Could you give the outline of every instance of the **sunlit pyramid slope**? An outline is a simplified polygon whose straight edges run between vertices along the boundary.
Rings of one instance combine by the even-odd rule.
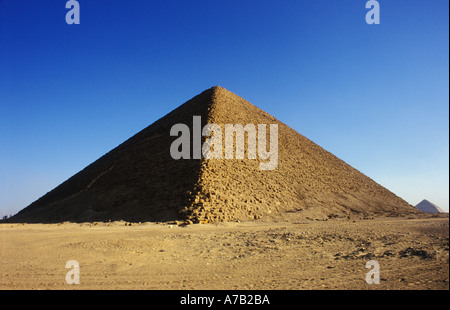
[[[443,213],[443,210],[434,204],[425,199],[418,204],[416,206],[417,209],[423,212],[434,213]]]
[[[131,221],[153,221],[186,220],[194,222],[208,222],[250,220],[283,212],[298,212],[306,217],[322,219],[356,214],[365,215],[400,215],[418,212],[414,207],[308,139],[250,103],[225,89],[216,86],[201,93],[123,143],[33,203],[13,217],[12,221],[38,222],[126,220]],[[171,145],[180,137],[169,135],[174,124],[186,124],[190,130],[190,155],[195,152],[195,135],[194,116],[201,116],[201,128],[207,124],[217,124],[225,134],[225,125],[252,124],[259,130],[258,125],[267,125],[267,150],[270,142],[269,125],[278,125],[278,158],[276,167],[271,170],[261,170],[261,164],[269,161],[257,155],[255,159],[249,157],[248,133],[244,146],[244,159],[237,159],[235,150],[231,159],[225,159],[226,134],[222,135],[222,158],[202,159],[173,159],[170,152]],[[209,139],[207,135],[202,138],[202,143]]]
[[[194,220],[225,221],[260,218],[269,214],[298,211],[306,217],[319,219],[356,214],[365,215],[395,215],[415,213],[415,208],[389,191],[319,146],[268,114],[245,100],[223,88],[217,87],[214,92],[212,108],[207,122],[216,124],[223,128],[227,124],[268,124],[278,124],[278,164],[275,170],[260,170],[260,160],[245,159],[241,160],[213,159],[203,162],[196,195],[190,207],[186,209],[186,215]],[[249,144],[245,144],[246,151]]]

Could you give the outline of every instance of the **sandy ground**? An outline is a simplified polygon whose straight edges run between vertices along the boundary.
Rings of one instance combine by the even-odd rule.
[[[337,219],[325,221],[297,221],[291,217],[261,221],[180,226],[168,223],[146,223],[129,225],[123,222],[104,223],[22,224],[0,224],[0,246],[1,254],[0,277],[0,289],[222,289],[226,290],[243,289],[287,289],[291,290],[316,289],[449,289],[449,221],[448,216],[413,218],[385,218],[349,220]],[[80,265],[80,285],[68,285],[65,280],[68,270],[65,266],[68,260],[77,260]],[[367,285],[365,278],[368,271],[365,264],[370,260],[376,260],[380,267],[380,284]]]

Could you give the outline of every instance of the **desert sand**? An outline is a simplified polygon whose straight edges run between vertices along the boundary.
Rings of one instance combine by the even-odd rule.
[[[322,221],[301,219],[293,212],[253,221],[184,225],[173,222],[151,223],[104,222],[84,223],[36,224],[0,223],[0,246],[1,254],[0,277],[0,289],[56,289],[71,290],[112,289],[167,290],[171,289],[192,290],[240,289],[247,290],[290,290],[343,289],[360,290],[387,289],[402,290],[449,289],[449,224],[448,215],[413,215],[402,217],[331,219]],[[68,260],[77,260],[80,265],[80,284],[68,285],[64,279],[68,270],[65,266]],[[378,261],[380,268],[380,284],[367,284],[365,278],[368,271],[365,264],[370,260]]]

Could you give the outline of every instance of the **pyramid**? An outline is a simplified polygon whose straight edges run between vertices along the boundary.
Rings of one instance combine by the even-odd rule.
[[[434,204],[429,201],[425,199],[418,204],[416,206],[417,209],[423,212],[434,213],[444,213],[444,211],[440,208]]]
[[[247,220],[251,220],[281,213],[294,212],[309,218],[345,217],[353,214],[366,215],[398,215],[418,212],[415,208],[343,161],[249,102],[221,87],[215,86],[196,96],[115,148],[12,217],[11,221],[24,222],[54,222],[71,221],[75,222],[119,220],[138,222],[184,220],[196,223]],[[227,124],[255,124],[278,125],[278,160],[276,168],[271,170],[260,170],[262,158],[226,159],[174,159],[169,151],[176,137],[169,135],[173,124],[187,124],[193,130],[193,116],[200,116],[202,129],[206,124],[216,124],[222,128]],[[193,134],[189,142],[195,143]],[[245,150],[250,145],[245,140]]]

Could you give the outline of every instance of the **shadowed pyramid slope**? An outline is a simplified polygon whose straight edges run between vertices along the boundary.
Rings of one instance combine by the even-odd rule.
[[[225,89],[216,86],[193,98],[108,153],[14,216],[11,220],[34,222],[126,220],[131,221],[162,221],[178,219],[187,219],[194,222],[205,221],[209,222],[253,219],[281,212],[300,211],[305,217],[322,218],[337,216],[346,216],[353,213],[391,215],[414,213],[416,209],[386,189],[322,148],[250,103]],[[207,123],[219,124],[223,130],[225,124],[278,124],[278,167],[274,170],[259,170],[259,159],[248,159],[174,160],[170,155],[170,145],[176,138],[170,136],[170,129],[174,124],[182,123],[192,127],[192,118],[195,114],[202,116],[202,126]]]
[[[90,221],[124,220],[131,221],[164,221],[178,219],[180,211],[189,197],[185,193],[192,192],[198,179],[201,160],[173,160],[170,155],[169,148],[174,138],[169,135],[171,127],[177,123],[192,124],[192,115],[200,115],[205,122],[212,101],[213,89],[209,89],[185,103],[117,147],[18,213],[10,220],[31,222]]]

